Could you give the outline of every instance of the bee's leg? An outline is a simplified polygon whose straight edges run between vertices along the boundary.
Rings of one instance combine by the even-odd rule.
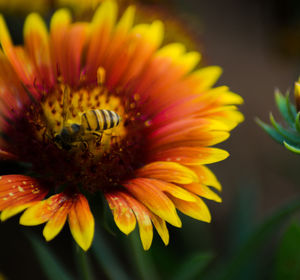
[[[92,136],[95,137],[95,145],[96,147],[100,147],[101,146],[101,142],[103,134],[103,133],[96,131],[94,131],[90,134],[94,135]]]
[[[103,134],[98,134],[97,138],[96,139],[96,147],[100,147],[101,146],[101,142]]]
[[[83,151],[88,151],[88,146],[89,148],[88,143],[88,142],[83,140],[82,139],[81,143],[83,146]]]

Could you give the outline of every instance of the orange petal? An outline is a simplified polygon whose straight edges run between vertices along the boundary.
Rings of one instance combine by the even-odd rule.
[[[117,15],[117,11],[118,7],[115,1],[104,1],[95,12],[93,19],[91,23],[91,33],[90,38],[91,38],[87,52],[87,60],[86,64],[88,67],[88,75],[91,77],[96,76],[96,72],[99,66],[102,66],[104,55],[109,47],[110,40],[115,23]]]
[[[106,193],[105,196],[108,202],[109,206],[112,211],[114,218],[114,220],[116,224],[121,231],[127,235],[134,230],[134,229],[136,225],[136,219],[131,209],[125,199],[121,196],[116,193]]]
[[[211,221],[211,216],[208,208],[201,198],[195,196],[196,200],[196,202],[189,202],[175,198],[171,198],[174,203],[177,209],[186,215],[199,220],[210,223],[209,222]]]
[[[138,178],[128,181],[122,185],[129,191],[140,201],[146,206],[153,212],[157,215],[171,224],[177,227],[181,227],[181,222],[178,216],[174,205],[170,199],[155,185],[156,181],[151,179],[143,178]]]
[[[118,193],[123,196],[134,213],[138,222],[139,227],[139,231],[141,240],[144,250],[148,250],[150,247],[152,242],[153,236],[153,229],[150,217],[150,214],[148,209],[136,200],[129,195],[125,193]]]
[[[72,205],[72,202],[69,200],[65,200],[67,201],[64,201],[53,215],[48,221],[43,230],[43,234],[47,242],[53,239],[62,229],[66,221],[67,217]]]
[[[162,22],[158,21],[155,21],[151,24],[141,24],[134,26],[131,31],[130,38],[130,43],[135,43],[134,52],[131,52],[131,58],[128,66],[122,77],[123,84],[127,84],[130,80],[137,76],[144,68],[144,67],[149,60],[151,56],[161,43],[163,39],[164,33],[164,27]],[[134,45],[128,45],[131,47]]]
[[[184,188],[198,195],[207,199],[213,200],[217,202],[222,202],[222,200],[220,196],[213,191],[208,187],[202,184],[197,183],[194,183],[190,184],[184,185]]]
[[[205,118],[184,118],[186,119],[179,120],[175,122],[172,122],[160,127],[160,128],[153,130],[149,136],[152,140],[156,141],[169,136],[170,135],[177,135],[175,134],[184,130],[189,129],[205,131],[226,131],[227,128],[228,127],[221,122]]]
[[[84,23],[77,23],[72,25],[66,33],[64,40],[65,61],[66,65],[63,65],[62,69],[62,73],[64,78],[64,81],[71,85],[75,85],[78,84],[80,77],[80,70],[82,59],[82,55],[83,49],[85,45],[88,31],[88,25]]]
[[[68,198],[64,193],[60,193],[52,196],[45,200],[39,202],[28,208],[23,214],[20,219],[20,224],[28,226],[32,226],[41,224],[49,220],[63,205]]]
[[[94,234],[94,219],[89,207],[88,200],[81,194],[77,194],[73,201],[73,204],[69,213],[68,220],[71,232],[75,240],[81,248],[85,251],[91,246]]]
[[[17,159],[17,156],[9,152],[5,151],[1,149],[0,150],[0,160],[13,160]]]
[[[206,185],[211,186],[215,188],[219,191],[223,190],[222,189],[222,187],[220,183],[214,174],[210,169],[205,166],[201,165],[197,165],[199,166],[193,166],[189,167],[197,174],[200,183]]]
[[[161,149],[186,146],[193,146],[197,147],[202,146],[212,146],[221,142],[225,141],[231,135],[225,131],[209,131],[197,128],[187,128],[175,133],[159,139],[150,143],[150,149],[153,150],[161,150]]]
[[[5,175],[0,177],[0,211],[1,211],[9,207],[18,206],[32,202],[42,200],[46,195],[48,191],[40,186],[39,182],[33,178],[27,176],[21,175]]]
[[[158,161],[146,165],[136,171],[136,176],[141,177],[145,177],[159,179],[165,181],[172,182],[180,184],[187,184],[198,181],[197,175],[190,169],[182,165],[172,162],[168,162]]]
[[[180,163],[188,166],[192,165],[196,165],[207,164],[217,162],[225,159],[229,156],[228,152],[217,148],[195,147],[176,147],[178,148],[173,148],[165,150],[158,152],[153,155],[153,160],[164,161],[172,161]]]
[[[170,195],[186,201],[195,201],[195,197],[191,193],[180,187],[174,184],[159,180],[153,179],[149,179],[155,186],[165,193],[170,194]]]

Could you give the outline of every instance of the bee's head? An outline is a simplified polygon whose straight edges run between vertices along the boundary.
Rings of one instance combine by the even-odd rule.
[[[69,143],[70,133],[69,128],[65,127],[61,130],[61,132],[55,135],[54,140],[54,141],[58,147],[65,150],[69,150],[71,149],[71,145]]]
[[[72,144],[73,142],[80,130],[80,125],[76,124],[72,124],[71,126],[62,127],[64,128],[59,132],[61,133],[56,134],[54,138],[54,142],[62,149],[66,150],[70,150],[72,148]]]
[[[71,145],[69,144],[65,141],[63,136],[62,133],[58,133],[60,134],[56,134],[54,138],[54,141],[56,145],[60,148],[65,150],[69,150],[71,149]]]

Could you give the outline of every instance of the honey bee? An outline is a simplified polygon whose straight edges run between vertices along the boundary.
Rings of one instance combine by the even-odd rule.
[[[99,109],[92,109],[82,113],[80,117],[80,123],[66,123],[64,122],[62,130],[54,136],[54,142],[60,147],[65,150],[69,150],[78,143],[82,143],[87,146],[86,141],[96,138],[100,142],[104,131],[113,128],[119,125],[121,118],[117,113],[111,110]]]

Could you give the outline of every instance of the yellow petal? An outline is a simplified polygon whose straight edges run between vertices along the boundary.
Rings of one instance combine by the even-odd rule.
[[[50,26],[50,30],[53,30],[58,28],[62,25],[64,26],[69,24],[70,23],[72,19],[70,11],[66,9],[58,9],[53,15],[51,19]]]
[[[155,21],[151,24],[139,24],[133,27],[131,31],[131,34],[136,37],[143,37],[146,41],[154,47],[152,48],[158,48],[162,42],[164,35],[164,27],[162,22],[160,21]]]
[[[92,243],[93,238],[94,234],[94,219],[89,207],[87,199],[82,195],[78,194],[74,200],[73,204],[69,213],[68,220],[71,232],[73,237],[80,247],[84,250],[88,250]]]
[[[187,73],[193,70],[201,60],[201,54],[197,52],[190,52],[181,56],[175,63],[179,65],[182,69],[184,69],[186,73]]]
[[[117,15],[118,6],[117,5],[115,1],[111,0],[107,0],[102,3],[96,11],[93,18],[92,23],[92,24],[96,29],[104,23],[108,23],[112,26],[115,22]]]
[[[189,202],[181,200],[176,198],[172,198],[172,200],[176,206],[177,209],[186,215],[199,220],[210,223],[209,222],[211,221],[211,216],[208,208],[201,198],[195,196],[196,198],[196,202]]]
[[[28,15],[25,21],[24,28],[24,38],[26,38],[31,32],[35,32],[37,33],[42,37],[43,41],[47,41],[48,37],[48,33],[46,25],[42,18],[36,13],[30,13],[32,14]]]
[[[49,220],[63,204],[67,198],[64,194],[65,193],[59,193],[61,194],[57,194],[50,197],[46,200],[40,201],[27,209],[23,214],[20,219],[20,224],[29,226],[38,225],[43,223]]]
[[[193,184],[184,185],[184,188],[204,198],[212,200],[218,202],[222,202],[222,200],[220,196],[213,191],[208,187],[202,184],[196,183],[191,183]]]
[[[195,199],[194,195],[182,188],[174,184],[168,183],[164,181],[153,179],[151,179],[151,182],[162,191],[173,196],[186,201],[195,201]]]
[[[5,46],[10,46],[12,45],[12,41],[6,24],[4,19],[2,15],[0,13],[0,42],[4,50],[6,53]]]
[[[72,204],[71,205],[71,201],[65,201],[67,202],[63,203],[53,216],[51,217],[45,226],[43,230],[43,234],[47,242],[53,239],[62,229],[65,223]]]
[[[180,163],[184,165],[191,166],[197,165],[206,164],[217,162],[225,159],[229,156],[228,152],[224,150],[216,148],[199,147],[186,147],[181,147],[167,149],[163,149],[155,154],[153,159],[160,161],[171,161]]]
[[[54,210],[50,204],[49,203],[49,208],[48,205],[49,201],[45,200],[39,202],[32,206],[27,209],[20,218],[20,224],[28,226],[32,226],[41,224],[49,220],[49,218],[53,215],[54,211]]]
[[[148,250],[151,246],[153,237],[153,229],[150,217],[149,216],[150,214],[146,207],[144,206],[136,200],[129,195],[122,193],[122,195],[126,200],[131,208],[135,214],[139,227],[139,231],[141,240],[144,250]]]
[[[133,6],[129,6],[124,13],[118,23],[116,27],[116,30],[121,30],[119,31],[127,32],[132,26],[134,21],[135,15],[135,7]]]
[[[157,187],[155,185],[155,180],[144,178],[137,178],[129,181],[123,184],[123,185],[129,192],[146,206],[154,213],[171,224],[177,227],[181,227],[181,222],[178,216],[174,205],[170,199]]]
[[[200,183],[206,185],[211,186],[215,188],[219,191],[223,190],[222,189],[222,187],[220,183],[214,174],[210,169],[205,166],[204,166],[198,165],[200,166],[195,166],[189,167],[194,170],[194,171],[197,175]]]
[[[14,206],[7,208],[1,212],[1,214],[0,218],[2,222],[18,214],[27,208],[38,202],[31,202],[22,205]]]
[[[177,43],[173,43],[162,47],[162,48],[157,51],[156,56],[164,57],[168,57],[175,61],[185,52],[185,47],[183,44]]]
[[[121,231],[127,235],[134,230],[134,229],[136,225],[136,219],[131,209],[128,205],[126,201],[122,196],[117,193],[107,193],[109,194],[105,194],[105,196],[108,202],[109,206],[112,211],[114,218],[114,220],[116,224]]]
[[[218,66],[211,66],[203,68],[202,68],[196,71],[192,74],[193,76],[200,80],[199,88],[201,88],[201,90],[204,90],[209,88],[213,86],[219,78],[222,73],[222,68]]]
[[[150,216],[153,223],[157,231],[165,245],[168,245],[169,241],[169,233],[167,228],[166,223],[164,220],[152,213]]]

